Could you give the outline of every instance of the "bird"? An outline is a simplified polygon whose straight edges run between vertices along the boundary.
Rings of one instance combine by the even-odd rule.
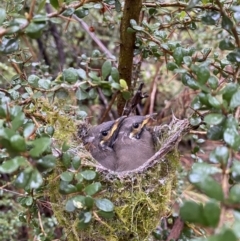
[[[93,127],[89,129],[88,133],[81,139],[83,139],[83,143],[85,146],[90,152],[93,158],[104,167],[113,171],[115,171],[116,167],[116,161],[117,159],[116,154],[113,148],[115,142],[122,122],[126,117],[127,116],[123,116],[114,121],[109,121]]]
[[[115,150],[115,155],[117,159],[117,163],[115,167],[115,171],[117,172],[130,171],[135,169],[139,167],[147,161],[151,157],[155,154],[155,148],[153,134],[146,126],[152,118],[151,114],[146,116],[130,116],[123,119],[119,128],[117,137],[115,141],[113,147],[114,152]]]

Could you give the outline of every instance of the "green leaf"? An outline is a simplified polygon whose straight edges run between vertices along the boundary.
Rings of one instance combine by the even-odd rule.
[[[74,156],[72,159],[72,165],[75,170],[76,170],[80,167],[81,163],[80,157],[78,156]]]
[[[197,110],[201,108],[202,106],[201,102],[199,98],[199,96],[196,96],[193,100],[191,104],[191,107],[195,110]]]
[[[174,50],[173,54],[173,58],[174,58],[177,65],[181,65],[181,64],[183,60],[184,55],[182,47],[178,47]]]
[[[224,99],[229,102],[230,102],[230,99],[231,101],[233,95],[238,91],[238,86],[239,88],[238,84],[234,83],[227,83],[225,87],[222,92],[223,96],[223,100]],[[234,100],[233,102],[235,102]],[[238,95],[237,96],[238,98]]]
[[[25,139],[21,136],[17,134],[15,135],[10,138],[10,142],[12,147],[15,151],[21,152],[26,150],[26,146]]]
[[[89,14],[89,10],[82,7],[78,8],[77,10],[75,10],[74,14],[79,18],[83,18]]]
[[[198,90],[199,89],[199,85],[191,76],[186,73],[185,73],[183,74],[182,75],[182,80],[183,84],[189,87],[194,90]]]
[[[230,103],[230,108],[233,109],[239,106],[240,106],[240,91],[238,88],[237,92],[235,92],[232,96]]]
[[[188,66],[190,66],[192,62],[192,57],[188,56],[184,56],[183,58],[183,62]]]
[[[107,199],[96,199],[95,202],[96,206],[101,210],[107,212],[112,212],[114,210],[114,206],[112,202]]]
[[[119,0],[115,0],[115,9],[117,12],[121,12],[121,2]]]
[[[41,174],[37,171],[39,170],[33,169],[31,173],[31,175],[28,181],[28,185],[26,186],[29,186],[30,189],[36,189],[40,187],[42,185],[43,181]]]
[[[84,170],[86,171],[82,171],[81,174],[85,180],[91,180],[95,179],[96,175],[96,172],[91,170]]]
[[[69,194],[77,192],[77,188],[73,185],[68,183],[69,182],[61,181],[59,187],[59,191],[60,193],[66,195],[64,194]]]
[[[72,172],[66,171],[64,172],[60,175],[61,180],[65,181],[66,182],[71,182],[73,180],[74,174]]]
[[[94,202],[94,199],[92,197],[88,196],[86,196],[85,199],[85,204],[87,208],[91,210],[93,206]]]
[[[167,69],[171,71],[173,71],[173,70],[178,68],[178,65],[176,63],[172,62],[168,62],[167,65]]]
[[[204,222],[205,226],[212,227],[217,227],[220,217],[221,210],[218,203],[217,202],[211,201],[212,202],[207,202],[203,208],[203,210]]]
[[[210,105],[216,109],[220,109],[221,105],[221,104],[218,99],[214,96],[210,95],[212,94],[207,94],[208,101]]]
[[[47,156],[42,157],[44,158],[38,159],[37,164],[38,169],[46,171],[44,170],[46,170],[54,168],[56,165],[56,157],[52,155],[45,155]]]
[[[38,84],[39,87],[45,89],[49,89],[51,86],[51,81],[48,79],[39,79]]]
[[[111,85],[112,88],[115,89],[120,90],[121,88],[119,84],[115,82],[112,82]]]
[[[2,8],[0,8],[0,25],[3,23],[6,17],[6,10]]]
[[[17,51],[19,47],[19,43],[17,38],[8,38],[4,37],[1,39],[0,46],[0,53],[7,54],[13,53],[13,52]]]
[[[208,11],[204,13],[206,14],[202,17],[202,22],[208,25],[213,25],[217,24],[217,23],[219,20],[221,16],[221,14],[219,12],[215,11]]]
[[[211,177],[210,176],[202,177],[202,178],[203,179],[198,182],[192,182],[193,179],[191,177],[191,182],[197,187],[205,194],[209,197],[215,199],[219,201],[222,201],[224,197],[222,188],[220,184]]]
[[[39,23],[31,22],[25,30],[28,36],[34,39],[36,39],[40,37],[41,37],[43,29],[45,28],[46,24],[41,22]]]
[[[144,30],[144,28],[140,26],[136,25],[135,24],[132,28],[135,30],[140,31]]]
[[[209,68],[207,66],[203,65],[202,66],[198,66],[197,72],[196,73],[197,77],[197,81],[201,84],[205,84],[208,80],[210,76]]]
[[[72,68],[68,68],[68,69],[63,70],[62,76],[63,80],[71,84],[75,83],[78,79],[78,71],[76,69]]]
[[[234,230],[229,229],[225,229],[227,228],[223,229],[220,231],[221,232],[213,236],[210,236],[208,239],[208,241],[238,241],[238,240],[234,232],[232,231]]]
[[[232,30],[233,26],[233,22],[229,19],[231,18],[229,18],[225,15],[223,15],[222,18],[222,28],[228,30],[228,31]]]
[[[132,19],[131,18],[130,23],[132,27],[137,25],[137,24],[136,20]]]
[[[238,131],[233,127],[234,128],[229,127],[224,130],[223,137],[224,141],[229,145],[235,150],[239,150],[238,149],[240,145],[240,137]]]
[[[18,188],[31,189],[36,189],[40,187],[42,185],[43,181],[42,177],[39,172],[31,167],[28,168],[24,170],[24,171],[20,173],[16,179],[15,183]]]
[[[37,139],[32,142],[32,143],[34,147],[30,150],[29,154],[33,157],[38,157],[49,147],[51,143],[51,139],[46,137],[42,137],[42,138]]]
[[[201,174],[204,178],[207,175],[211,175],[219,173],[221,173],[221,169],[217,167],[207,163],[194,163],[192,167],[192,172],[190,173],[196,174],[198,174],[194,177],[195,176],[191,177],[195,179],[195,182],[197,182],[199,181],[199,177],[201,177]]]
[[[121,89],[125,91],[128,90],[128,86],[126,81],[124,79],[120,79],[119,84],[120,82]]]
[[[64,142],[61,149],[62,149],[62,152],[64,152],[68,151],[70,147],[67,142],[68,141],[64,141]]]
[[[233,203],[238,203],[239,205],[240,201],[240,184],[236,184],[232,186],[229,192],[229,200]]]
[[[221,140],[223,137],[223,126],[221,125],[216,125],[212,126],[208,129],[207,134],[207,138],[211,140]]]
[[[201,0],[190,0],[188,4],[187,9],[190,9],[196,6],[200,1]]]
[[[112,219],[114,216],[114,212],[105,212],[101,210],[100,210],[97,212],[98,216],[102,217],[106,219]]]
[[[101,68],[102,72],[102,76],[103,80],[105,80],[107,76],[111,73],[112,65],[111,61],[109,60],[108,60],[104,62],[102,66],[102,70]]]
[[[227,38],[222,40],[221,40],[219,44],[219,48],[222,50],[234,50],[235,48],[234,44],[230,41],[231,40]]]
[[[58,0],[50,0],[50,4],[55,8],[58,9],[59,8],[59,4]]]
[[[87,92],[86,91],[81,89],[82,88],[78,88],[76,92],[76,98],[79,100],[84,100],[88,98],[89,97]]]
[[[21,156],[17,157],[16,157],[10,160],[5,161],[1,166],[0,164],[0,171],[1,173],[5,173],[10,174],[16,171],[19,167],[19,166],[23,166],[27,164],[28,163],[26,159],[23,157],[19,157]]]
[[[24,125],[23,135],[26,139],[27,138],[32,134],[33,134],[35,127],[36,126],[32,123],[26,123],[28,124]]]
[[[208,114],[204,117],[204,121],[209,125],[217,125],[222,123],[225,118],[225,116],[219,113],[210,113],[212,114]]]
[[[81,209],[86,206],[85,201],[85,199],[86,197],[82,195],[78,195],[72,198],[73,203],[76,208]]]
[[[38,3],[37,11],[35,12],[40,13],[41,11],[44,7],[46,3],[46,0],[41,0],[39,4]]]
[[[87,195],[91,196],[95,194],[101,190],[101,184],[100,182],[96,182],[94,183],[93,183],[87,186],[84,190],[84,191]]]
[[[96,99],[98,95],[97,90],[94,88],[93,88],[89,90],[88,95],[89,99]]]
[[[209,156],[209,160],[213,163],[221,163],[225,165],[227,164],[229,156],[229,152],[227,147],[223,146],[219,146],[217,147],[211,152]]]
[[[198,163],[193,165],[192,171],[189,176],[189,178],[190,182],[198,188],[204,193],[211,198],[221,201],[222,201],[224,197],[221,185],[216,181],[209,175],[216,171],[221,171],[217,168],[214,169],[211,165],[204,163]]]
[[[125,100],[129,100],[131,97],[131,92],[127,91],[122,91],[122,95]]]
[[[72,212],[76,209],[73,203],[73,200],[71,199],[67,201],[65,205],[65,210],[68,212]]]
[[[208,80],[208,83],[210,87],[214,90],[216,90],[218,86],[218,80],[216,76],[210,76]]]
[[[92,216],[91,212],[81,212],[79,216],[80,222],[85,223],[85,224],[90,222],[92,218]]]
[[[72,156],[71,155],[69,152],[65,152],[62,154],[62,158],[61,159],[65,167],[68,168],[70,167],[71,163]]]
[[[202,121],[201,117],[197,116],[192,116],[190,119],[190,124],[193,126],[198,126]]]
[[[186,201],[182,206],[180,209],[180,215],[183,221],[188,222],[198,223],[202,223],[201,217],[202,211],[202,205],[192,201]]]
[[[240,182],[240,162],[238,160],[234,160],[231,168],[231,175],[233,179],[239,182]]]
[[[117,82],[119,81],[119,73],[117,68],[116,67],[112,67],[111,72],[111,76],[114,81]]]
[[[32,85],[33,87],[37,88],[38,86],[38,82],[40,78],[36,75],[30,75],[28,78],[28,83]]]
[[[15,185],[19,188],[25,188],[27,185],[31,175],[32,167],[27,167],[29,168],[24,169],[24,171],[20,172],[18,176],[15,181]]]
[[[227,55],[227,60],[231,61],[229,62],[238,63],[239,65],[240,61],[240,49],[236,49],[236,50],[232,52]]]
[[[68,17],[72,16],[75,10],[74,8],[68,8],[61,14],[64,16]]]
[[[95,49],[94,51],[93,49],[92,56],[93,57],[97,57],[101,56],[101,52],[97,49]]]
[[[86,71],[83,69],[80,68],[76,70],[78,74],[78,75],[81,79],[86,80],[87,78]]]
[[[237,22],[240,22],[240,7],[238,6],[233,6],[232,9],[234,12],[234,17]]]
[[[12,124],[12,129],[16,131],[21,125],[22,127],[22,125],[24,121],[25,117],[24,113],[21,112],[13,119]]]

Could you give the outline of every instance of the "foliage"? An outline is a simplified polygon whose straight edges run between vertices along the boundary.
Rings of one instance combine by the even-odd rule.
[[[192,110],[190,122],[195,129],[192,139],[195,144],[191,154],[193,162],[188,178],[195,192],[202,195],[203,200],[186,199],[184,177],[180,176],[178,191],[175,195],[181,204],[179,214],[175,214],[166,221],[174,221],[180,216],[185,224],[178,232],[179,236],[173,236],[174,225],[160,225],[153,233],[155,240],[181,239],[186,240],[238,240],[240,236],[239,230],[240,170],[238,150],[240,145],[239,123],[240,89],[239,85],[240,41],[239,36],[240,8],[237,1],[177,1],[165,2],[155,1],[142,3],[141,21],[132,18],[127,29],[127,33],[136,35],[135,47],[132,46],[135,64],[131,70],[129,79],[123,79],[121,70],[124,66],[124,61],[119,63],[118,58],[123,46],[117,44],[119,27],[123,13],[123,2],[118,0],[93,1],[41,1],[7,0],[0,4],[0,138],[0,162],[1,188],[4,192],[4,201],[8,197],[4,191],[13,189],[19,192],[19,220],[32,228],[39,240],[48,240],[53,238],[54,234],[47,226],[44,216],[39,210],[47,200],[50,182],[53,173],[59,171],[55,188],[66,198],[65,211],[79,213],[78,227],[82,230],[98,217],[92,214],[99,212],[111,217],[114,213],[114,204],[108,199],[98,198],[102,185],[98,179],[98,174],[94,169],[83,168],[82,159],[72,150],[71,145],[76,145],[73,136],[77,131],[76,123],[80,120],[85,120],[86,116],[95,116],[94,122],[101,122],[108,118],[116,117],[116,105],[119,112],[124,112],[116,103],[116,98],[119,94],[125,102],[129,100],[139,83],[138,78],[145,80],[151,99],[139,103],[138,111],[143,115],[157,111],[166,103],[167,98],[179,115],[186,118],[188,114],[186,110],[190,105]],[[206,141],[211,141],[215,144],[205,161],[200,157]],[[163,81],[167,83],[176,78],[171,87],[173,91],[168,95],[164,95]],[[188,99],[175,94],[184,88],[188,91]],[[228,225],[225,221],[229,210],[233,213]],[[157,96],[156,92],[162,93],[162,97]],[[54,227],[56,221],[49,221]],[[21,223],[16,223],[15,227],[20,227]],[[170,108],[165,107],[167,115]],[[14,239],[18,233],[13,233]],[[41,217],[45,220],[42,225]]]

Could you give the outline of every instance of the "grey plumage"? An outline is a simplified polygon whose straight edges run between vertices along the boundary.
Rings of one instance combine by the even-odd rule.
[[[116,169],[116,162],[117,158],[114,149],[113,151],[113,146],[117,137],[120,125],[122,121],[122,120],[127,117],[124,116],[114,121],[111,121],[105,122],[97,126],[91,127],[86,136],[83,138],[83,142],[85,146],[90,152],[93,157],[101,164],[105,167],[109,169],[114,170]]]
[[[128,171],[133,170],[137,168],[147,161],[149,158],[153,156],[155,152],[154,147],[153,138],[151,133],[146,127],[146,125],[151,118],[151,116],[132,116],[126,118],[122,121],[120,129],[116,140],[113,148],[116,154],[117,159],[117,163],[115,171],[119,172],[124,171]]]

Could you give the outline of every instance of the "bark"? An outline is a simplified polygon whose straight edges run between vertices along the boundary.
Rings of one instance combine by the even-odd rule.
[[[120,76],[120,79],[124,79],[127,83],[130,92],[132,90],[131,82],[132,78],[133,56],[134,48],[135,44],[136,34],[127,32],[128,27],[130,27],[130,20],[133,19],[138,23],[139,21],[140,12],[142,7],[142,0],[125,0],[122,19],[121,21],[120,32],[120,47],[119,64],[118,68]],[[119,92],[117,99],[117,110],[119,115],[120,115],[124,112],[123,111],[126,101],[123,97],[121,93]]]

